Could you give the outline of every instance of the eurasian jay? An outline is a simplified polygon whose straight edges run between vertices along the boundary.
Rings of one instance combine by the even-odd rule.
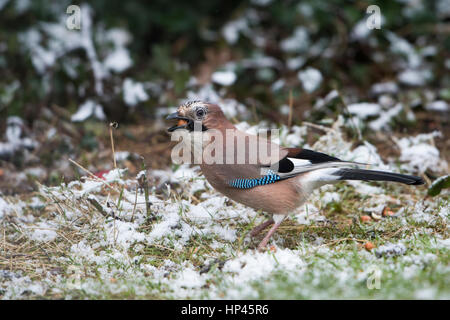
[[[286,217],[298,207],[304,203],[313,190],[321,186],[343,180],[388,181],[398,182],[410,185],[420,185],[425,182],[420,177],[388,172],[362,169],[366,164],[344,161],[326,154],[306,149],[281,147],[269,139],[265,139],[259,136],[251,135],[239,130],[227,119],[218,105],[200,101],[190,101],[179,106],[177,111],[167,116],[166,120],[178,120],[178,124],[168,129],[169,132],[181,130],[192,138],[186,139],[191,146],[200,143],[202,148],[200,154],[201,158],[199,163],[203,174],[210,184],[218,191],[233,200],[255,209],[272,214],[272,218],[254,228],[251,232],[251,236],[257,235],[268,226],[273,225],[258,246],[258,250],[263,250],[271,237]],[[201,131],[200,140],[193,137],[196,131]],[[261,156],[263,150],[266,150],[267,156]],[[207,148],[215,144],[213,148]]]

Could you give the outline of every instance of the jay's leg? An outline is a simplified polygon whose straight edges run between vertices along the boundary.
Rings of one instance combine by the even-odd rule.
[[[253,237],[257,235],[268,226],[274,223],[275,222],[272,217],[270,219],[256,226],[251,230],[250,235]]]
[[[285,215],[275,215],[274,214],[273,219],[275,223],[263,239],[258,246],[258,251],[263,251],[272,235],[274,234],[277,229],[281,224],[286,217]]]

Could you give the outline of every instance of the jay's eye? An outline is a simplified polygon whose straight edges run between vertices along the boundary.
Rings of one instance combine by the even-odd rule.
[[[205,113],[206,112],[202,109],[198,109],[196,112],[197,119],[198,118],[203,118],[203,117]]]

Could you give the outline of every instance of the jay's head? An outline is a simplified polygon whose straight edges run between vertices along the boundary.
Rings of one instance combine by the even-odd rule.
[[[176,124],[168,129],[169,133],[179,129],[185,129],[191,132],[195,130],[207,131],[209,129],[217,129],[224,125],[228,122],[219,106],[209,103],[201,101],[189,101],[179,106],[176,112],[168,115],[166,119],[169,120],[177,120]]]

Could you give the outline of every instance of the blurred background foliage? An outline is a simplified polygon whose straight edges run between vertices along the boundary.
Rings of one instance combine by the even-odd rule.
[[[127,44],[132,66],[105,79],[105,96],[99,98],[93,89],[92,68],[84,50],[69,51],[54,60],[54,64],[46,67],[45,76],[34,67],[32,60],[33,50],[27,50],[21,35],[30,30],[41,32],[43,23],[64,23],[67,7],[71,4],[83,5],[83,2],[59,1],[2,0],[0,15],[0,88],[2,115],[22,115],[30,122],[38,116],[42,107],[54,104],[73,111],[87,98],[92,97],[104,103],[105,113],[122,121],[132,109],[126,107],[120,97],[120,80],[131,77],[140,81],[156,82],[166,93],[157,92],[158,96],[150,94],[150,99],[142,104],[143,109],[151,113],[156,106],[176,104],[179,98],[185,97],[189,79],[205,70],[202,65],[209,62],[211,68],[217,68],[229,61],[261,56],[275,58],[281,64],[252,68],[237,68],[238,79],[227,93],[244,102],[251,97],[268,108],[275,108],[286,101],[287,89],[280,96],[267,89],[276,79],[285,78],[298,96],[300,92],[294,69],[286,67],[286,62],[300,54],[305,60],[301,67],[313,66],[322,72],[325,82],[314,95],[321,95],[335,87],[350,87],[363,93],[374,83],[396,77],[398,56],[390,60],[388,31],[418,46],[418,50],[432,44],[438,52],[427,58],[432,64],[433,79],[429,84],[435,87],[447,88],[450,82],[445,62],[449,57],[448,17],[441,9],[446,1],[348,1],[344,0],[322,1],[175,1],[90,1],[94,26],[92,35],[100,62],[107,54],[109,44],[102,39],[108,29],[119,28],[130,34],[132,40]],[[379,5],[384,18],[382,30],[374,30],[370,40],[352,37],[352,31],[357,23],[367,18],[366,9],[371,4]],[[282,40],[290,37],[298,26],[305,28],[304,44],[292,50],[282,50]],[[77,74],[75,78],[64,65],[75,62]],[[377,51],[384,51],[387,57],[377,62]],[[331,47],[334,53],[326,52]],[[45,37],[41,42],[45,48]]]

